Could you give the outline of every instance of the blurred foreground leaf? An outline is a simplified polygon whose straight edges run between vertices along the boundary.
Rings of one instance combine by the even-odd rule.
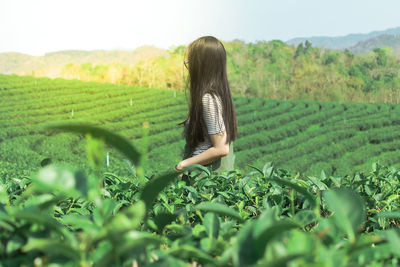
[[[341,189],[324,191],[323,193],[323,197],[326,201],[329,209],[334,212],[333,218],[337,225],[342,231],[346,233],[351,243],[354,243],[356,239],[358,233],[358,229],[364,221],[366,215],[363,201],[360,196],[351,190],[347,188],[339,188]]]

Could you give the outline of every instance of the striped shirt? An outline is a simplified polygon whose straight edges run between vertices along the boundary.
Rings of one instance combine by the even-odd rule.
[[[220,132],[225,131],[225,125],[223,119],[222,112],[223,114],[223,109],[220,98],[216,96],[215,100],[209,93],[205,93],[202,98],[202,119],[203,117],[202,125],[204,141],[198,144],[193,151],[192,156],[200,154],[208,149],[213,146],[209,136],[209,134],[216,134]]]

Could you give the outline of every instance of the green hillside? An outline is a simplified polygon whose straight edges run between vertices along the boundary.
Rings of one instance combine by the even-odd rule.
[[[87,122],[113,131],[124,136],[143,151],[147,146],[148,156],[147,163],[152,169],[144,169],[153,174],[172,168],[182,157],[184,142],[182,126],[176,125],[185,119],[187,111],[187,104],[184,93],[172,91],[102,83],[8,75],[0,75],[0,174],[14,175],[26,174],[39,169],[41,160],[49,158],[56,162],[89,168],[85,153],[86,141],[84,136],[47,130],[42,126],[50,122]],[[260,167],[271,160],[277,167],[307,174],[319,175],[322,169],[331,174],[338,175],[349,174],[356,170],[369,171],[372,161],[387,165],[400,166],[400,108],[393,104],[339,103],[329,102],[273,100],[265,98],[255,98],[233,97],[238,120],[239,139],[233,144],[236,157],[235,165],[238,169],[249,170],[248,164]],[[129,175],[132,168],[117,151],[110,148],[110,166],[106,168],[104,159],[104,168],[120,175]],[[149,123],[148,138],[145,137],[144,121]]]

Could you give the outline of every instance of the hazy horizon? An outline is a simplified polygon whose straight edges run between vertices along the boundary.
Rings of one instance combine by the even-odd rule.
[[[333,37],[384,30],[400,26],[397,12],[400,8],[400,1],[392,0],[378,1],[366,0],[321,2],[317,0],[304,1],[288,0],[279,2],[254,0],[250,1],[228,0],[213,1],[209,0],[197,1],[174,0],[168,1],[155,0],[141,1],[61,1],[41,0],[37,1],[15,0],[16,1],[0,2],[0,52],[17,52],[37,56],[41,56],[47,53],[65,50],[133,50],[144,45],[154,46],[165,49],[188,43],[201,36],[212,35],[223,41],[242,40],[246,43],[278,39],[284,41],[298,37],[328,36]]]

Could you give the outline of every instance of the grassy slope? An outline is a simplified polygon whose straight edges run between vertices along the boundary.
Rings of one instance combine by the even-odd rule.
[[[146,121],[150,123],[148,143],[148,164],[153,167],[147,169],[148,173],[158,173],[170,168],[180,160],[183,152],[184,143],[181,126],[176,125],[185,119],[187,106],[184,94],[177,92],[120,85],[41,78],[0,75],[0,174],[6,173],[15,175],[26,174],[39,168],[41,159],[49,157],[56,161],[88,168],[85,152],[86,140],[83,136],[46,130],[42,128],[43,123],[81,121],[97,125],[113,131],[130,139],[139,149],[143,150],[143,132],[142,123]],[[239,126],[239,138],[235,143],[236,167],[249,171],[248,163],[261,168],[267,161],[273,161],[279,167],[293,171],[316,175],[323,169],[329,173],[334,169],[336,174],[345,174],[355,170],[370,171],[371,161],[378,161],[383,164],[400,166],[400,146],[398,141],[400,136],[400,109],[394,105],[386,104],[341,103],[302,101],[284,101],[256,98],[244,98],[234,97]],[[106,147],[110,154],[110,166],[107,170],[129,176],[128,164],[118,152]]]

